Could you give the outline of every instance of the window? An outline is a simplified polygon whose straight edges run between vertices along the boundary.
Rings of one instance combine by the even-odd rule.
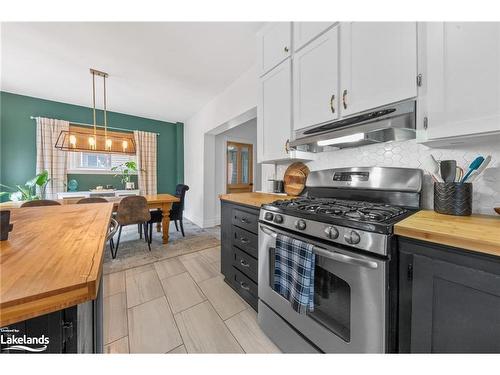
[[[79,152],[69,152],[69,168],[68,172],[77,174],[80,173],[93,173],[114,174],[115,172],[111,171],[111,168],[118,166],[128,161],[136,161],[136,156],[134,155],[101,153]]]

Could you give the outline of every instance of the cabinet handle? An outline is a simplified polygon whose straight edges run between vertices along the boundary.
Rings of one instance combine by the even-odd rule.
[[[287,53],[289,52],[289,49],[286,45],[284,48],[284,52]]]
[[[241,222],[245,224],[249,224],[250,223],[248,219],[245,217],[244,217],[240,219]]]
[[[342,98],[343,104],[344,109],[347,109],[347,103],[346,98],[348,93],[346,89],[345,91],[344,89]]]
[[[243,259],[240,260],[240,265],[247,268],[251,265]]]
[[[250,242],[246,237],[241,237],[240,240],[241,243],[246,244]]]
[[[330,104],[330,108],[332,113],[335,113],[334,103],[335,99],[335,94],[333,94],[331,95]]]
[[[248,291],[250,290],[250,287],[244,282],[240,282],[240,287],[245,290]]]
[[[285,143],[285,150],[287,154],[289,153],[290,149],[289,145],[290,143],[289,139],[287,139],[287,141]]]

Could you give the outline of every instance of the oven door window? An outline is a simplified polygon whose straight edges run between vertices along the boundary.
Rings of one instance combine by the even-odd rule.
[[[350,343],[351,331],[351,287],[346,281],[328,270],[325,264],[326,260],[316,254],[315,263],[314,300],[314,311],[307,313],[308,317],[320,324],[345,341]],[[269,248],[269,287],[273,289],[274,281],[275,255],[275,248]]]
[[[344,280],[323,267],[324,261],[320,256],[316,256],[315,276],[314,287],[314,311],[308,313],[308,316],[334,333],[346,342],[350,342],[350,328],[351,290],[350,285]]]

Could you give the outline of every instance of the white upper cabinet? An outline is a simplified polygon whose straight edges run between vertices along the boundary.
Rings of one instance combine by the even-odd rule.
[[[500,23],[474,22],[448,22],[444,23],[426,23],[425,70],[423,77],[425,95],[418,99],[423,108],[423,117],[418,121],[427,123],[426,140],[437,140],[446,138],[488,135],[500,132]]]
[[[293,22],[293,41],[294,51],[297,51],[334,24],[334,22]]]
[[[338,52],[339,38],[338,27],[336,26],[296,53],[293,58],[293,96],[294,130],[331,121],[337,119],[339,115],[339,89]]]
[[[341,115],[345,116],[417,96],[417,86],[416,82],[417,70],[417,26],[415,22],[353,22],[351,23],[341,23],[341,47],[340,51],[341,79]]]
[[[260,78],[259,85],[259,96],[257,122],[258,142],[258,162],[266,162],[289,158],[288,157],[286,146],[291,134],[291,61],[287,60],[275,68],[263,77]]]
[[[291,22],[272,22],[265,27],[258,33],[259,65],[260,76],[265,74],[280,63],[290,56],[292,47],[291,43],[292,41],[291,35],[292,29]]]

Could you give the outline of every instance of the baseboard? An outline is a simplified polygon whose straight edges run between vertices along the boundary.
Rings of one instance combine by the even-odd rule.
[[[206,219],[204,220],[204,224],[203,228],[208,228],[213,227],[219,225],[220,225],[220,217],[214,217],[216,218]]]

